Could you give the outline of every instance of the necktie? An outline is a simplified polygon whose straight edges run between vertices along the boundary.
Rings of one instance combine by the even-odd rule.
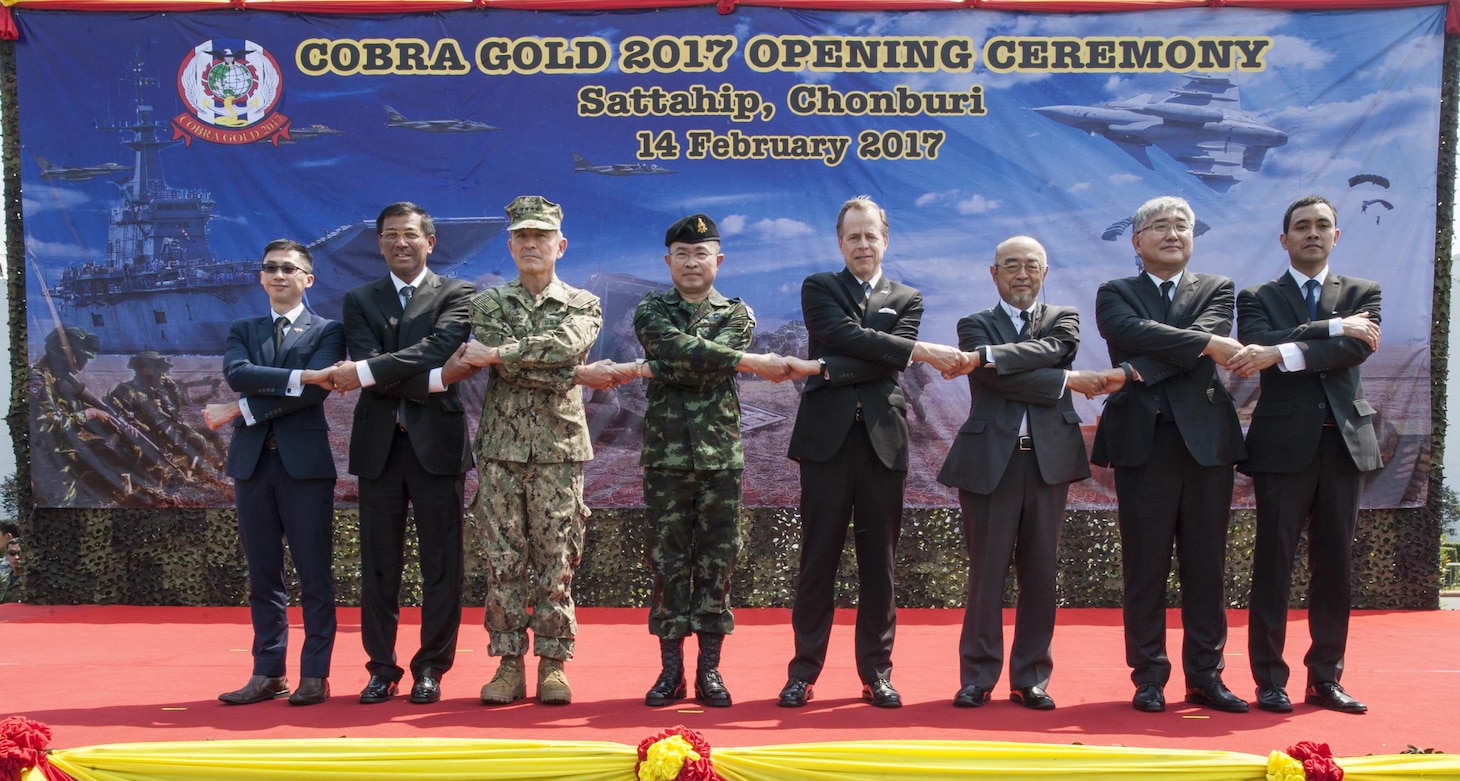
[[[274,331],[273,340],[276,353],[280,350],[286,332],[290,322],[287,317],[277,317],[274,321]]]
[[[415,289],[413,285],[405,285],[400,289],[399,294],[401,296],[403,303],[403,310],[409,303],[410,299],[411,299]]]
[[[871,287],[870,282],[864,282],[861,283],[861,287],[863,294],[861,301],[859,301],[859,307],[865,316],[867,308],[869,297],[870,299]]]
[[[1161,309],[1162,319],[1163,323],[1169,320],[1171,303],[1171,292],[1174,287],[1174,282],[1170,280],[1165,280],[1160,285]]]
[[[1032,319],[1029,311],[1025,310],[1020,312],[1020,318],[1023,322],[1018,336],[1023,340],[1031,335],[1031,323]]]
[[[1315,279],[1309,279],[1305,284],[1305,300],[1311,322],[1318,320],[1318,301],[1317,290],[1319,286],[1319,282]]]

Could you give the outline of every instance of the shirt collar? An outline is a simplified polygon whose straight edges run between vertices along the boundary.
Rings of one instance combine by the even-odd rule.
[[[1034,305],[1033,304],[1026,310],[1021,310],[1008,303],[1008,302],[1000,298],[999,306],[1014,325],[1019,329],[1023,327],[1023,321],[1021,317],[1021,312],[1028,311],[1032,321]]]
[[[409,285],[415,289],[419,289],[424,281],[428,273],[427,269],[423,268],[420,274],[412,281],[403,281],[392,273],[390,274],[390,278],[395,289],[398,295],[404,286]]]
[[[1314,279],[1318,281],[1321,288],[1326,279],[1329,268],[1325,265],[1316,276],[1310,278],[1294,268],[1290,266],[1288,272],[1291,277],[1298,285],[1301,290],[1306,282],[1310,279]]]
[[[1168,280],[1163,280],[1147,271],[1143,271],[1143,274],[1155,284],[1159,288],[1161,284],[1166,281],[1173,282],[1173,290],[1179,287],[1184,275],[1184,268]],[[1173,292],[1173,299],[1175,294]]]
[[[305,307],[302,302],[287,312],[282,314],[270,310],[271,321],[281,317],[287,317],[291,325],[297,323],[304,312]]]

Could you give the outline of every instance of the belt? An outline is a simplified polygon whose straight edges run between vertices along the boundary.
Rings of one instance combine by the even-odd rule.
[[[277,450],[277,443],[272,431],[265,438],[263,447],[268,450]]]
[[[1027,435],[1025,436],[1018,436],[1017,449],[1021,451],[1032,451],[1034,448],[1032,437]]]
[[[864,421],[863,409],[860,403],[855,409],[854,417],[854,421],[860,422]]]
[[[1338,423],[1334,420],[1325,420],[1322,427],[1331,428],[1338,428]]]

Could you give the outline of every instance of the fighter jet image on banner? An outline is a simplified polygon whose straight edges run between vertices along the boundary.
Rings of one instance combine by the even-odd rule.
[[[290,141],[309,141],[325,136],[333,136],[346,135],[345,131],[334,129],[322,124],[313,124],[303,127],[292,127],[287,131]]]
[[[455,133],[497,131],[501,129],[475,120],[454,119],[408,120],[391,106],[385,105],[385,109],[388,115],[387,127],[394,128],[400,128],[425,132],[440,133]]]
[[[41,166],[43,178],[67,181],[87,181],[100,177],[117,177],[131,173],[131,167],[113,163],[105,163],[97,166],[77,167],[58,166],[40,155],[36,155],[35,160]]]
[[[577,153],[573,151],[574,173],[590,173],[608,176],[630,176],[675,174],[678,172],[652,163],[629,163],[594,165]]]
[[[1258,172],[1268,149],[1287,144],[1287,134],[1259,120],[1241,109],[1238,89],[1228,78],[1193,73],[1181,88],[1169,90],[1169,96],[1159,100],[1148,94],[1095,106],[1064,105],[1033,108],[1037,113],[1066,125],[1106,137],[1148,169],[1154,170],[1147,148],[1154,145],[1187,167],[1187,171],[1216,192],[1225,192],[1240,182],[1240,171]]]

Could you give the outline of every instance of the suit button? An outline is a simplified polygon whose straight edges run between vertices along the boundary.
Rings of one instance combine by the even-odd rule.
[[[1326,410],[1327,406],[1325,402],[1320,402],[1317,407],[1321,410]]]

